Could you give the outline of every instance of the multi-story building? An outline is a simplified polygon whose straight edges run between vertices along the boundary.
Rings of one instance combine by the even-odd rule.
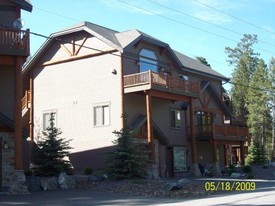
[[[223,96],[222,83],[228,81],[227,77],[193,59],[173,50],[168,44],[137,30],[119,32],[88,22],[84,22],[53,34],[45,42],[23,69],[24,81],[24,87],[31,98],[29,111],[30,117],[29,126],[31,139],[35,140],[47,126],[50,113],[55,113],[55,123],[63,132],[62,136],[72,140],[71,144],[73,148],[70,159],[76,171],[80,171],[86,166],[90,166],[96,169],[104,169],[104,153],[112,149],[115,136],[112,132],[127,126],[136,131],[135,136],[148,145],[149,157],[148,165],[150,176],[159,177],[165,177],[178,176],[190,173],[199,174],[198,163],[209,166],[215,173],[219,173],[219,165],[223,166],[229,163],[229,152],[230,145],[238,145],[241,151],[240,159],[244,160],[244,144],[247,140],[248,132],[247,128],[225,124],[225,117],[230,118],[231,113],[224,101]]]
[[[12,192],[18,189],[19,191],[20,178],[22,173],[24,158],[23,145],[25,141],[22,134],[22,66],[26,59],[30,55],[29,44],[29,30],[21,30],[22,25],[21,12],[22,9],[30,12],[32,11],[32,6],[28,0],[0,0],[0,191],[5,190]]]

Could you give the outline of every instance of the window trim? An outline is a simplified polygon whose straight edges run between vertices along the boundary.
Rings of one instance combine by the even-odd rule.
[[[155,72],[152,68],[151,70],[154,72],[158,73],[159,71],[159,59],[156,52],[154,50],[146,48],[142,48],[139,52],[139,72],[144,72],[149,71],[149,69],[147,70],[142,71],[141,68],[141,64],[145,64],[154,66],[155,68],[156,66],[156,70]],[[151,57],[147,56],[141,54],[142,51],[148,51],[153,53],[155,57],[155,59]],[[152,63],[153,62],[155,63]]]
[[[110,102],[106,102],[108,103],[104,103],[94,104],[93,107],[93,126],[96,127],[101,127],[110,126],[111,124],[111,106]],[[104,113],[104,109],[102,108],[107,107],[109,108],[108,115],[108,124],[104,124],[104,119],[105,115]],[[100,116],[101,114],[100,118],[102,122],[99,124],[96,123],[96,108],[100,108]]]
[[[57,118],[57,110],[55,109],[51,110],[46,110],[42,112],[42,127],[43,131],[46,131],[47,127],[46,129],[45,124],[46,126],[45,121],[45,115],[51,115],[49,114],[54,113],[55,115],[55,122],[54,127],[57,127],[58,123]]]
[[[174,108],[170,108],[169,113],[170,119],[169,117],[170,121],[170,128],[173,129],[179,130],[182,129],[182,125],[183,127],[182,122],[183,124],[182,119],[182,110],[180,109]],[[178,111],[180,115],[180,126],[178,127],[176,127],[176,111]],[[175,126],[172,125],[172,117],[171,112],[175,112],[174,118],[175,116],[174,123],[175,121]]]

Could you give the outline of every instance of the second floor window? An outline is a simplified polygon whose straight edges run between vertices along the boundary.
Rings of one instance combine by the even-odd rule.
[[[180,110],[172,109],[170,111],[170,124],[171,128],[175,128],[177,129],[181,128],[181,112]]]
[[[152,51],[147,49],[142,49],[139,54],[139,60],[140,72],[144,72],[150,70],[152,70],[154,72],[158,72],[158,59],[155,53],[155,52]]]

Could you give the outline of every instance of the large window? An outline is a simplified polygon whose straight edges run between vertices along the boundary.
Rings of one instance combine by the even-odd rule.
[[[110,125],[110,106],[108,105],[99,105],[94,107],[94,126],[101,126]]]
[[[180,110],[172,109],[170,111],[170,124],[171,128],[181,128],[181,112]]]
[[[57,115],[56,111],[50,111],[48,112],[44,112],[43,115],[43,130],[46,130],[49,126],[50,128],[50,126],[51,114],[53,118],[54,127],[57,127]]]
[[[152,51],[147,49],[142,49],[140,52],[139,57],[140,55],[139,60],[140,72],[144,72],[150,70],[152,70],[154,72],[158,72],[158,59],[155,53],[155,52]]]

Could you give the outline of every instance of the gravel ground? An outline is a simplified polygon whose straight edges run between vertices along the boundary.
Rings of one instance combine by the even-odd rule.
[[[109,192],[122,193],[129,195],[135,195],[149,197],[182,198],[191,198],[204,196],[209,195],[215,192],[209,192],[205,191],[203,184],[198,184],[191,181],[191,183],[186,184],[185,183],[181,189],[177,190],[168,191],[166,188],[167,183],[176,182],[176,180],[165,180],[161,179],[155,180],[116,180],[118,181],[110,180],[106,180],[99,182],[95,182],[89,181],[82,179],[78,179],[76,183],[76,189],[87,189],[95,191],[105,192]]]
[[[76,189],[84,189],[103,192],[107,192],[122,193],[128,195],[135,195],[149,197],[154,197],[177,198],[195,198],[218,193],[219,191],[206,191],[203,184],[195,182],[190,179],[190,183],[183,184],[182,188],[178,190],[174,190],[170,191],[166,189],[167,183],[177,182],[177,180],[169,179],[143,180],[107,180],[95,182],[84,176],[77,178],[76,183]],[[275,167],[270,167],[265,169],[261,166],[254,166],[253,169],[254,179],[265,179],[270,180],[275,179]],[[228,176],[224,178],[229,178]],[[211,180],[211,178],[208,179]]]

